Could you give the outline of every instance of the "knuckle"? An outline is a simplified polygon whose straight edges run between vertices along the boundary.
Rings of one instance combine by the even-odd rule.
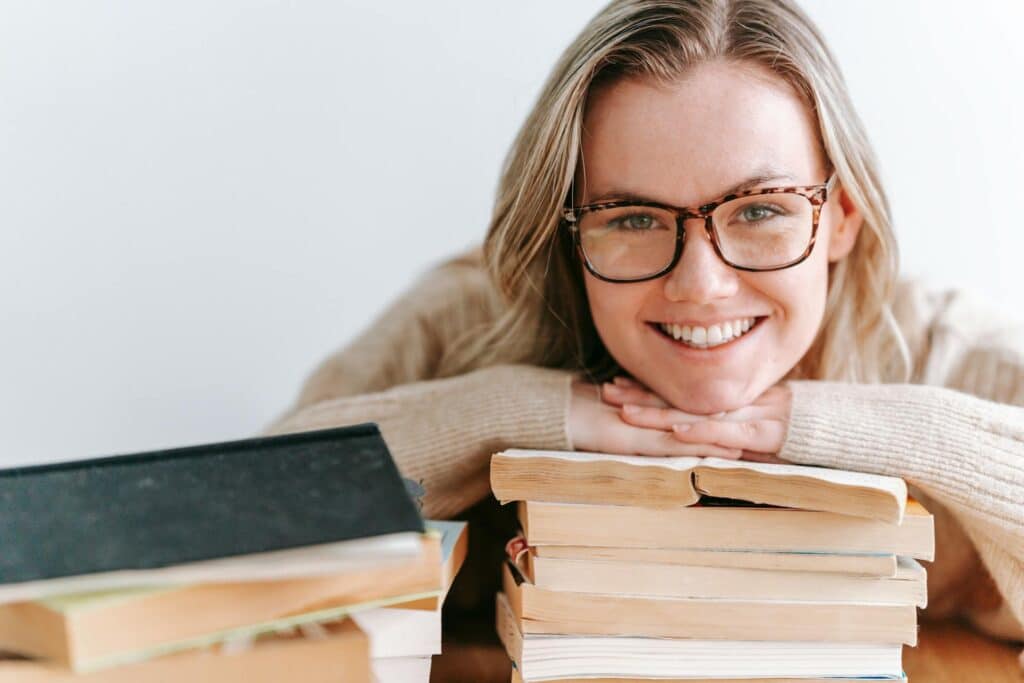
[[[647,407],[644,410],[651,423],[660,426],[670,424],[670,416],[669,411],[664,408],[658,407]]]
[[[651,409],[643,405],[634,403],[631,408],[631,413],[629,412],[626,414],[638,420],[649,420],[651,417]]]

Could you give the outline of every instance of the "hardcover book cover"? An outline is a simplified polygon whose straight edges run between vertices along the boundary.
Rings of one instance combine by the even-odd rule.
[[[367,423],[317,431],[255,438],[53,464],[0,470],[0,584],[5,584],[127,569],[150,569],[190,562],[405,532],[424,532],[424,524],[376,424]]]

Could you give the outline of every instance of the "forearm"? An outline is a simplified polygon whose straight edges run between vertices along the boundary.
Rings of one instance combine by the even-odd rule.
[[[567,418],[571,372],[522,365],[503,365],[486,368],[457,377],[404,384],[381,392],[322,401],[293,411],[266,429],[268,434],[302,431],[363,422],[376,422],[402,474],[421,483],[426,491],[423,512],[426,517],[445,518],[458,513],[484,497],[489,489],[488,467],[491,453],[509,447],[568,449]]]
[[[1024,623],[1024,408],[992,402],[950,389],[921,385],[872,385],[805,381],[789,383],[794,396],[790,424],[780,457],[793,462],[900,476],[954,513],[975,546],[1017,618]]]
[[[900,476],[937,498],[1007,526],[1020,528],[1024,521],[1024,408],[990,402],[946,388],[917,385],[865,385],[811,381],[789,383],[793,393],[792,419],[781,456],[793,462],[849,468]]]

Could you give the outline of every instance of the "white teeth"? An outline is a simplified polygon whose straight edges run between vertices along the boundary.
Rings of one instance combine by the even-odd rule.
[[[661,329],[675,339],[695,348],[710,348],[732,340],[741,336],[751,329],[756,318],[744,318],[711,325],[708,327],[683,325],[664,323],[660,324]]]

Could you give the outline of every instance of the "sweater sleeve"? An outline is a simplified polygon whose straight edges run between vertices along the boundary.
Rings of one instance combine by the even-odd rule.
[[[951,511],[972,542],[1003,597],[1003,610],[1009,610],[1001,624],[987,630],[1012,637],[1023,637],[1019,624],[1024,624],[1024,407],[1024,331],[982,314],[958,296],[950,299],[928,329],[929,348],[919,377],[926,384],[891,384],[873,385],[811,381],[789,382],[793,397],[790,427],[779,456],[788,461],[899,476]]]
[[[424,486],[423,515],[442,519],[459,513],[485,496],[489,492],[488,459],[493,452],[513,445],[527,448],[568,449],[567,418],[572,372],[524,365],[495,365],[441,380],[433,377],[438,356],[457,334],[486,319],[486,309],[479,294],[483,276],[478,269],[451,262],[428,273],[372,322],[354,341],[321,363],[306,381],[294,406],[265,430],[266,434],[302,431],[366,422],[376,422],[401,472]]]
[[[566,418],[572,377],[571,372],[525,365],[497,365],[449,378],[409,383],[378,392],[319,401],[299,409],[275,423],[266,433],[303,431],[364,422],[376,422],[402,474],[421,483],[426,491],[423,501],[423,515],[433,518],[449,518],[474,504],[489,493],[489,460],[492,453],[510,447],[567,450]]]

